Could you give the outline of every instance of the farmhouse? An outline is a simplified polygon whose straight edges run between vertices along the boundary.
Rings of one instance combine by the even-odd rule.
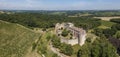
[[[69,23],[61,23],[63,24],[57,23],[55,27],[55,33],[60,36],[61,40],[62,43],[71,44],[72,45],[79,44],[81,47],[85,42],[86,38],[85,37],[86,35],[86,31],[81,28],[78,28],[73,25],[75,24]],[[62,29],[66,29],[70,31],[71,32],[73,36],[72,35],[72,39],[67,39],[61,36],[62,30]]]

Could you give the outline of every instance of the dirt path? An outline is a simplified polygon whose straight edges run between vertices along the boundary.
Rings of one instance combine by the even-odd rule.
[[[28,54],[27,52],[24,57],[45,57],[43,56],[42,55],[37,53],[37,49],[36,48],[33,52],[32,49],[32,48],[31,46],[28,50]],[[32,30],[31,31],[35,32],[37,31]],[[37,38],[36,41],[38,40]],[[39,32],[37,32],[37,33],[38,33]]]
[[[43,57],[41,55],[37,53],[37,50],[32,51],[32,47],[28,49],[28,53],[23,57]]]
[[[61,53],[60,53],[58,49],[53,47],[52,43],[50,41],[50,45],[49,45],[51,50],[56,54],[61,57],[70,57],[66,55],[65,55]]]
[[[37,53],[37,50],[35,50],[31,52],[32,48],[30,48],[29,47],[28,52],[24,57],[46,57],[43,55],[41,55]],[[51,51],[53,51],[53,53],[54,53],[61,57],[68,57],[70,56],[64,55],[64,54],[59,52],[59,49],[53,47],[52,43],[50,41],[49,43],[48,47],[49,46]],[[42,34],[42,38],[43,36],[43,35],[47,34],[44,32]],[[53,33],[53,31],[50,32]]]

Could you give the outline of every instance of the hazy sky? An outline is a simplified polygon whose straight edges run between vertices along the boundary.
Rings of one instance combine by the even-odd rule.
[[[21,10],[97,10],[95,9],[100,10],[108,10],[113,9],[111,10],[116,9],[120,9],[120,0],[0,0],[0,9],[6,9]]]

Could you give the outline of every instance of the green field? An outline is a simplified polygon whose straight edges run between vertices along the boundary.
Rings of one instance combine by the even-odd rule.
[[[3,21],[0,20],[0,57],[24,57],[24,56],[28,51],[28,49],[32,46],[33,42],[35,42],[36,39],[39,38],[39,34],[38,34],[31,30],[27,28],[26,28],[23,26],[16,24],[10,23]]]
[[[113,25],[115,24],[117,24],[109,21],[107,21],[101,20],[101,26],[97,27],[100,28],[104,29],[109,28]]]

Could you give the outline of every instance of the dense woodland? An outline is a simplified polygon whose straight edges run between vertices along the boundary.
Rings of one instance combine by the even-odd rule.
[[[9,21],[7,22],[17,23],[23,25],[27,27],[34,27],[45,28],[49,28],[54,27],[56,23],[67,22],[71,22],[75,24],[75,26],[80,27],[82,27],[87,30],[88,29],[90,29],[96,27],[100,25],[99,19],[97,19],[89,17],[78,17],[72,18],[74,17],[69,17],[61,15],[53,15],[47,14],[33,13],[16,13],[14,14],[0,14],[0,20]]]
[[[118,57],[118,55],[116,55],[116,51],[115,47],[114,47],[105,39],[101,37],[99,40],[99,38],[94,41],[94,43],[86,42],[88,43],[81,48],[80,49],[78,52],[77,56],[80,57]]]
[[[120,28],[120,19],[112,19],[109,21],[117,23],[111,26],[113,27],[106,29],[95,28],[93,33],[100,37],[106,37],[109,41],[110,42],[116,47],[117,51],[119,54],[120,56],[120,32],[119,34]]]
[[[85,14],[91,14],[88,16],[100,16],[98,17],[102,16],[100,17],[106,17],[111,16],[109,17],[114,16],[120,16],[120,10],[80,10],[82,11],[76,10],[70,10],[64,11],[66,10],[56,11],[58,10],[54,11],[50,11],[40,10],[37,11],[36,9],[36,11],[32,10],[14,10],[12,11],[8,11],[11,12],[24,13],[31,13],[29,12],[34,13],[38,13],[47,14],[58,15],[62,15],[67,16],[72,15]],[[6,12],[6,11],[5,10],[5,12]]]

